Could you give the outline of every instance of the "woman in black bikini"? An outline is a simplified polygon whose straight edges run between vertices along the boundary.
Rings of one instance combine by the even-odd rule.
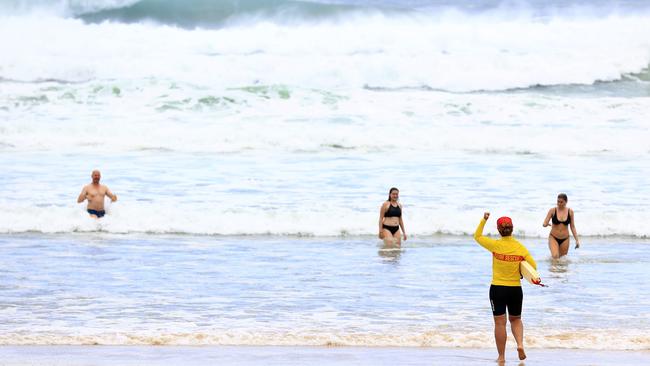
[[[567,195],[562,193],[557,196],[557,207],[550,209],[544,221],[543,226],[548,228],[550,220],[552,220],[552,226],[549,237],[549,248],[553,258],[558,258],[567,254],[569,249],[570,244],[569,225],[576,242],[575,249],[579,248],[580,244],[577,232],[575,226],[575,218],[573,210],[566,206],[568,199]]]
[[[379,224],[379,238],[384,240],[384,245],[401,245],[401,239],[400,234],[402,234],[405,241],[407,239],[402,218],[402,205],[398,202],[399,198],[399,190],[393,187],[389,191],[389,195],[388,200],[383,203],[380,209]]]

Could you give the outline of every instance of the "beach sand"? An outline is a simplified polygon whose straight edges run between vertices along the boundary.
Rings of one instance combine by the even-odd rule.
[[[209,346],[203,347],[147,346],[3,346],[0,349],[0,365],[6,366],[31,365],[63,365],[70,366],[85,365],[269,365],[443,365],[488,365],[495,364],[496,353],[495,349],[425,348],[311,347],[241,346]],[[517,360],[515,349],[509,349],[507,355],[508,359],[505,365],[542,365],[547,366],[558,365],[650,365],[650,351],[608,351],[561,349],[552,349],[546,350],[534,349],[528,350],[528,358],[524,363]]]

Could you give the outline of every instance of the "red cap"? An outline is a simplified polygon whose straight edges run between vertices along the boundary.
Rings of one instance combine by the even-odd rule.
[[[505,217],[500,217],[497,221],[497,227],[500,228],[507,227],[511,227],[513,226],[511,218],[507,217],[503,216]]]

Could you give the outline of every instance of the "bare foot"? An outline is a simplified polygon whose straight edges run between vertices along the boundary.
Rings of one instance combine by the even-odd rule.
[[[527,356],[526,355],[523,347],[518,347],[517,350],[519,359],[521,360],[525,360]]]
[[[501,356],[498,358],[497,358],[496,362],[500,365],[504,365],[505,363],[505,357]]]

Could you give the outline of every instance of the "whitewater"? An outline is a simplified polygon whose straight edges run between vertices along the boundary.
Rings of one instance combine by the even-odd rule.
[[[650,300],[647,275],[650,199],[650,6],[640,1],[318,1],[8,0],[0,2],[0,356],[7,360],[13,346],[39,345],[95,345],[132,346],[257,346],[446,347],[468,351],[494,347],[488,298],[491,256],[470,237],[484,212],[512,217],[516,235],[538,261],[547,289],[525,286],[526,342],[534,350],[638,351],[647,360]],[[582,246],[560,261],[550,260],[543,220],[560,192],[567,193]],[[391,187],[399,187],[408,239],[400,250],[384,249],[377,238],[379,210]],[[76,199],[94,168],[102,171],[102,182],[119,196],[102,220],[91,220]],[[497,235],[493,221],[485,233]]]
[[[4,156],[0,232],[61,232],[88,231],[214,234],[373,235],[377,209],[390,185],[401,187],[412,234],[468,234],[476,212],[489,208],[506,211],[521,218],[520,235],[545,236],[538,224],[557,193],[566,191],[576,207],[583,235],[649,235],[642,217],[649,215],[647,125],[650,49],[648,11],[615,9],[603,17],[601,8],[568,8],[563,13],[536,6],[507,8],[487,2],[482,12],[447,6],[400,8],[363,5],[286,2],[238,4],[239,8],[217,7],[198,20],[166,3],[102,1],[96,2],[5,2],[0,25],[0,44],[4,50],[0,65],[0,146]],[[86,222],[72,200],[93,168],[105,170],[106,181],[123,199],[102,224]],[[219,205],[229,220],[214,222],[202,213]],[[123,19],[125,15],[140,15],[139,7],[158,7],[151,17]],[[182,15],[197,23],[191,28],[176,25]],[[41,171],[39,180],[24,179],[25,171]]]

